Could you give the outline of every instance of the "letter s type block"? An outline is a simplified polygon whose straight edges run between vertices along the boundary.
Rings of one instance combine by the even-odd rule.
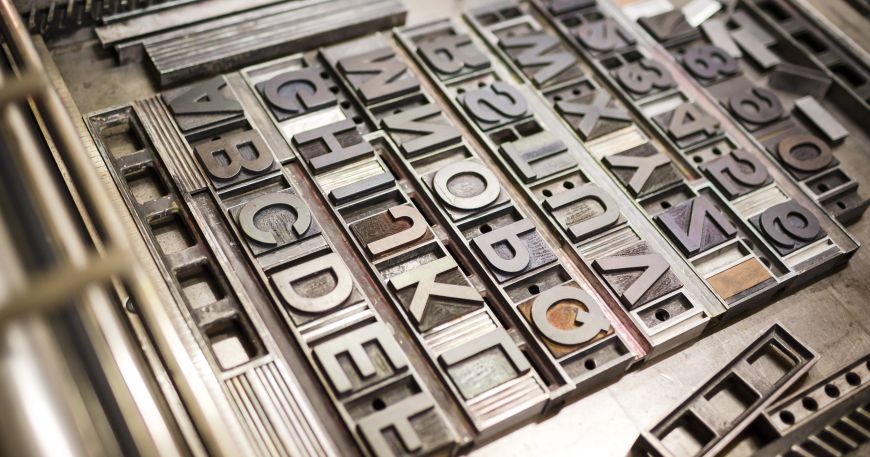
[[[520,92],[507,82],[497,81],[486,87],[467,92],[459,96],[459,101],[481,129],[488,130],[522,119],[528,114],[527,102]]]

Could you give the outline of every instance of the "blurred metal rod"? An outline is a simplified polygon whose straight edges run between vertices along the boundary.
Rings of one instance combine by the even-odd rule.
[[[66,304],[70,297],[81,295],[87,288],[95,284],[107,284],[113,276],[126,275],[132,263],[130,256],[124,252],[111,252],[100,256],[93,256],[82,265],[66,265],[53,270],[30,278],[16,290],[12,292],[4,302],[0,302],[0,327],[5,322],[23,314],[46,312]]]
[[[38,75],[26,74],[17,79],[10,80],[0,88],[0,105],[20,100],[45,90],[44,86],[45,82],[43,78],[39,78]]]
[[[88,259],[95,255],[81,237],[74,218],[51,171],[51,167],[37,140],[38,134],[27,120],[22,103],[10,103],[1,107],[0,128],[22,178],[26,185],[40,222],[55,251],[56,262],[84,270],[88,265]],[[145,372],[129,363],[135,348],[120,332],[108,349],[114,363],[124,359],[127,366],[122,377],[110,378],[111,393],[125,412],[125,424],[138,439],[135,446],[144,454],[183,455],[165,421],[160,415],[160,408],[151,392],[146,389]],[[66,278],[70,287],[80,288],[81,292],[78,296],[48,295],[61,301],[59,304],[77,303],[83,313],[112,315],[112,302],[104,286],[95,284],[86,275]],[[39,86],[45,89],[32,95],[32,99],[45,98],[54,92],[37,68],[19,67],[22,72],[43,79]],[[121,269],[117,266],[108,274],[125,279],[131,266]],[[54,284],[42,284],[33,286],[37,289],[50,289]],[[119,325],[116,313],[113,322],[103,320],[101,324]],[[49,302],[31,306],[52,307],[59,303]],[[0,74],[0,85],[5,85],[7,75]],[[114,368],[104,367],[108,371]]]
[[[70,179],[77,190],[98,235],[95,241],[98,250],[130,252],[130,246],[123,228],[112,207],[60,98],[50,85],[41,61],[17,12],[9,0],[1,0],[0,5],[0,17],[3,23],[3,34],[22,74],[33,75],[46,90],[32,98],[56,146],[59,155],[68,168]],[[137,262],[130,262],[124,282],[164,361],[186,406],[211,453],[215,455],[237,456],[242,455],[232,433],[221,433],[227,429],[221,412],[216,406],[172,322],[142,266]],[[40,205],[54,226],[54,235],[63,243],[71,264],[82,266],[88,257],[82,243],[63,231],[62,225],[68,230],[71,226],[71,219],[55,185],[48,191],[41,182]],[[160,455],[173,455],[179,452],[168,430],[159,430],[163,420],[144,420],[144,426],[149,428],[155,439],[153,452]],[[31,183],[50,178],[43,158],[38,154],[22,154]],[[134,400],[139,408],[157,414],[158,409],[146,391],[137,396]],[[100,323],[120,325],[120,322],[109,322],[104,319]],[[66,223],[59,223],[60,218],[64,218]],[[145,385],[140,378],[136,383]],[[36,149],[18,149],[23,151]]]

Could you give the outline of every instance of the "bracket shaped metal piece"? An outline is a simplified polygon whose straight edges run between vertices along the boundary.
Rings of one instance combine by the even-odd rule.
[[[808,371],[818,358],[817,354],[798,340],[779,324],[775,324],[699,388],[679,406],[646,433],[642,434],[631,450],[630,455],[689,456],[718,456],[742,433],[778,398],[803,375]]]
[[[867,410],[870,403],[870,353],[837,371],[820,381],[787,398],[780,400],[769,408],[731,444],[728,448],[745,450],[755,456],[802,455],[846,455],[870,441],[870,415]]]

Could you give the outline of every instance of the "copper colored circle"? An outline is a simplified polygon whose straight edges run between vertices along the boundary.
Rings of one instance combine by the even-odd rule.
[[[831,162],[833,158],[830,148],[819,138],[808,134],[799,134],[790,136],[782,140],[777,147],[777,152],[781,160],[790,167],[803,172],[812,172],[820,170],[828,166]],[[791,154],[797,148],[804,145],[813,145],[819,152],[817,156],[809,160],[800,160]]]

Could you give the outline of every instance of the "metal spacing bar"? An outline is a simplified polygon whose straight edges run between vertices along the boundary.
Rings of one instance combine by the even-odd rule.
[[[176,41],[187,36],[218,31],[228,31],[242,23],[250,24],[258,18],[275,16],[280,13],[290,11],[299,11],[305,8],[321,6],[331,0],[285,0],[281,2],[270,0],[267,5],[265,0],[245,2],[245,10],[236,10],[234,14],[230,14],[225,6],[211,2],[207,5],[192,5],[172,11],[168,11],[154,17],[156,25],[141,27],[138,23],[145,19],[127,21],[122,24],[95,28],[95,32],[103,47],[113,47],[121,65],[131,62],[141,62],[145,57],[145,45],[157,42]],[[122,36],[114,36],[113,32],[123,25],[128,26],[128,32]],[[194,13],[189,8],[197,8]],[[207,9],[208,13],[202,11]]]
[[[808,371],[818,358],[817,354],[798,340],[779,324],[775,324],[699,388],[678,407],[647,432],[643,432],[632,448],[630,455],[647,456],[713,456],[724,455],[736,438],[746,431],[761,414]]]
[[[138,451],[143,455],[182,455],[190,452],[179,441],[173,426],[162,419],[161,407],[146,377],[146,368],[140,365],[136,347],[119,318],[106,289],[98,286],[95,281],[115,273],[117,279],[123,282],[164,359],[189,412],[194,419],[209,451],[215,455],[241,455],[233,435],[221,432],[222,419],[194,365],[142,266],[136,259],[130,259],[122,266],[111,260],[101,264],[105,270],[99,274],[81,275],[71,288],[80,290],[81,312],[92,326],[90,331],[101,332],[102,355],[117,359],[118,368],[106,368],[116,376],[109,380],[113,395],[117,396]],[[32,194],[41,220],[61,260],[74,268],[85,269],[94,255],[87,245],[94,244],[98,253],[130,253],[130,245],[122,225],[113,213],[113,209],[60,98],[47,79],[46,72],[19,16],[11,2],[0,2],[3,36],[20,73],[37,82],[20,83],[30,86],[26,91],[20,88],[8,94],[30,92],[30,106],[53,145],[93,226],[92,239],[85,241],[78,230],[79,224],[64,199],[46,157],[33,151],[38,151],[36,137],[24,123],[24,117],[18,105],[6,106],[1,123],[14,127],[4,130],[13,137],[13,156],[20,164],[22,177],[30,189],[40,189]],[[56,299],[60,294],[46,294],[45,299]],[[2,78],[0,87],[7,86]]]
[[[103,24],[112,24],[137,18],[143,16],[147,16],[171,9],[179,8],[188,4],[202,2],[205,0],[171,0],[161,1],[147,0],[143,6],[141,1],[139,8],[132,8],[126,11],[116,11],[103,15],[98,21]]]
[[[289,0],[249,0],[241,3],[236,0],[204,0],[184,3],[192,3],[170,8],[165,8],[144,16],[115,15],[112,19],[104,18],[105,25],[95,28],[96,35],[103,47],[113,46],[122,42],[128,42],[150,36],[180,27],[184,27],[219,18],[233,16],[258,8],[281,2],[285,2]]]

